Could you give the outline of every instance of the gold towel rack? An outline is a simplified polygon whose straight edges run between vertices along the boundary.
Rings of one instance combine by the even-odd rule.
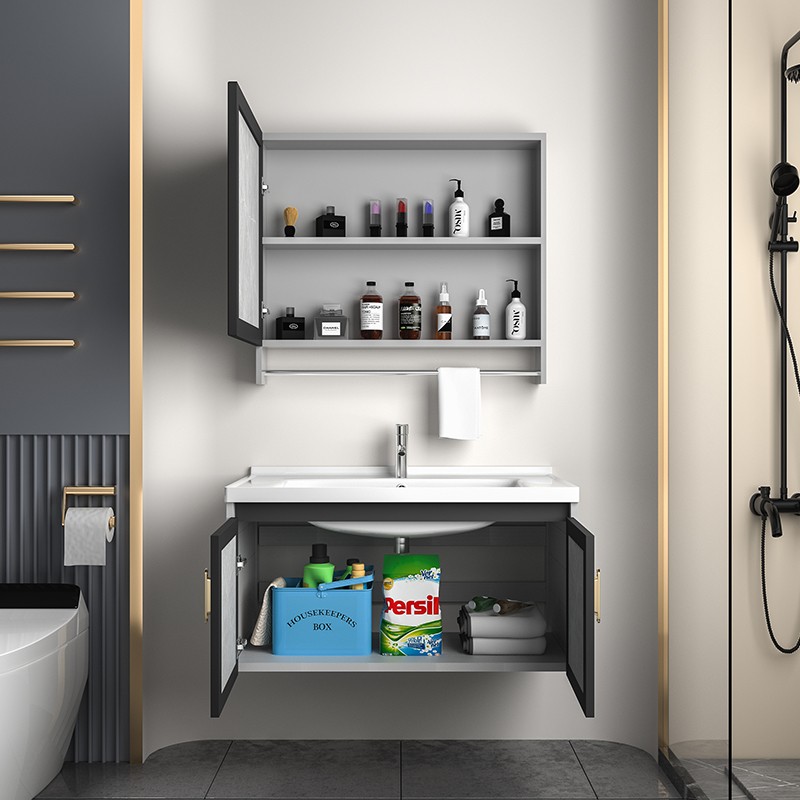
[[[78,347],[78,341],[73,339],[2,339],[0,342],[0,347]]]
[[[0,195],[0,202],[26,202],[49,203],[69,203],[74,204],[78,202],[75,195],[10,195]]]
[[[73,243],[0,243],[0,251],[68,251],[75,252],[79,248]]]
[[[64,486],[62,496],[62,528],[65,524],[65,520],[67,508],[67,500],[68,496],[97,496],[95,495],[111,496],[116,494],[116,486]],[[109,522],[109,528],[115,527],[116,523],[116,519],[112,516]]]
[[[70,291],[0,291],[0,299],[77,299],[77,293]]]

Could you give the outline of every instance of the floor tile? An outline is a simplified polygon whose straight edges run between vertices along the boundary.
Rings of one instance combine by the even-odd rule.
[[[273,800],[338,800],[357,800],[361,798],[372,800],[400,800],[400,744],[396,741],[337,740],[315,741],[250,741],[236,740],[232,745],[212,784],[207,796],[216,800],[231,798],[259,798]]]
[[[595,795],[568,741],[481,741],[424,741],[402,742],[403,781],[402,792],[403,800],[480,800],[484,798],[503,800],[535,798],[539,800],[581,799],[594,800]]]
[[[177,800],[192,800],[204,798],[231,744],[229,740],[212,740],[176,744],[155,752],[141,766],[122,763],[91,764],[83,763],[66,763],[59,774],[37,797],[43,800],[77,800],[93,798],[171,798]]]
[[[735,760],[733,767],[736,783],[744,789],[749,797],[759,800],[800,800],[800,761],[793,759],[748,759],[750,760]]]
[[[643,750],[627,745],[612,742],[578,740],[570,742],[597,797],[601,800],[622,800],[626,798],[636,798],[636,800],[656,800],[660,798],[680,798],[679,794],[653,758]]]

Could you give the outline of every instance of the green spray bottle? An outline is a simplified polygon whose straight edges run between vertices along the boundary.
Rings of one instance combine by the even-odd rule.
[[[302,583],[302,588],[317,588],[320,583],[329,583],[333,581],[334,566],[327,553],[327,545],[323,543],[312,544],[312,553],[309,563],[303,568]]]

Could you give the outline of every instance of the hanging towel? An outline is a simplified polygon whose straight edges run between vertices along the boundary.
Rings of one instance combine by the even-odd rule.
[[[258,646],[271,645],[272,632],[271,627],[271,602],[270,590],[273,588],[285,588],[287,584],[283,577],[276,577],[268,586],[264,593],[262,604],[250,641],[251,645]]]
[[[462,637],[464,652],[473,655],[543,655],[546,649],[546,636],[528,638],[500,638]]]
[[[524,609],[509,615],[496,615],[490,610],[478,612],[462,607],[459,616],[459,625],[464,635],[474,637],[497,638],[525,638],[540,637],[544,635],[546,630],[546,620],[538,603],[528,609]]]
[[[481,395],[480,390],[480,370],[476,368],[457,368],[447,367],[438,369],[439,429],[439,437],[464,440],[473,440],[479,438],[480,428]]]

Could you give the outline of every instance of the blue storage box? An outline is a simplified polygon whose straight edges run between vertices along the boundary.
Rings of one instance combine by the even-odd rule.
[[[342,580],[334,574],[334,581],[315,588],[301,588],[301,578],[286,578],[286,588],[272,588],[272,646],[274,655],[363,656],[372,653],[371,609],[374,574],[373,566],[368,566],[366,576]],[[354,590],[348,587],[361,583],[364,589]]]

